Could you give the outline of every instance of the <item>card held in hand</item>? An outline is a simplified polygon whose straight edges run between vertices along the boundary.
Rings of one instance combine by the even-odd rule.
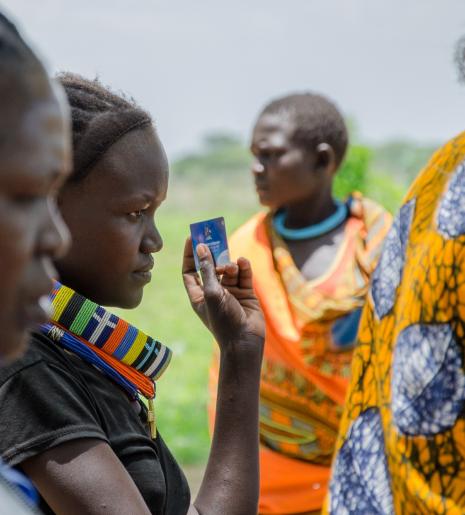
[[[199,268],[199,263],[196,250],[198,244],[202,243],[208,246],[213,257],[216,266],[221,266],[230,262],[230,258],[228,246],[224,218],[222,217],[217,218],[190,224],[190,228],[194,253],[195,265],[198,272]]]

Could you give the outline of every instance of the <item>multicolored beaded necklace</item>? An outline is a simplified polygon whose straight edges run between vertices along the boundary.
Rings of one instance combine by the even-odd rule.
[[[170,349],[99,305],[87,299],[70,288],[56,282],[50,296],[52,311],[50,323],[44,324],[40,330],[56,343],[90,363],[117,383],[135,400],[139,394],[148,399],[148,420],[152,437],[156,438],[156,427],[153,402],[156,394],[155,382],[162,374],[168,365],[172,354]]]

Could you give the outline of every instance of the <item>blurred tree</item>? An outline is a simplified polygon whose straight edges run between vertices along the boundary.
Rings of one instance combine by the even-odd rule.
[[[418,144],[411,141],[399,140],[388,142],[374,147],[374,156],[373,165],[375,169],[387,172],[407,187],[426,164],[434,152],[441,145],[429,144]]]
[[[251,157],[249,152],[239,137],[233,134],[225,132],[220,132],[216,133],[210,133],[205,136],[200,150],[194,153],[188,154],[175,161],[171,166],[175,176],[189,178],[197,178],[211,174],[219,175],[235,171],[245,173],[249,172],[251,161]]]
[[[336,175],[334,183],[334,193],[338,198],[343,198],[353,191],[359,191],[366,194],[367,178],[372,157],[372,153],[369,148],[359,145],[349,146],[347,154],[341,166]]]

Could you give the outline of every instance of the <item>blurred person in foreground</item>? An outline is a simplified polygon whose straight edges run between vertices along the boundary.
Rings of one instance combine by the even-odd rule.
[[[254,268],[254,287],[264,312],[266,324],[266,338],[260,388],[260,494],[259,513],[264,514],[292,514],[319,511],[326,493],[332,457],[347,387],[353,347],[370,276],[377,262],[382,242],[390,226],[391,217],[381,206],[357,193],[342,201],[335,199],[332,193],[334,178],[344,158],[348,142],[348,134],[343,118],[332,102],[320,95],[306,93],[286,96],[269,103],[259,115],[252,134],[251,150],[255,158],[252,169],[259,200],[269,211],[257,214],[232,236],[230,243],[232,256],[246,255]],[[216,355],[211,372],[211,415],[213,415],[219,362]]]
[[[341,424],[325,513],[335,514],[461,514],[465,512],[465,382],[464,359],[465,324],[465,131],[448,142],[434,154],[412,185],[387,237],[378,265],[373,275],[368,301],[363,316],[353,363],[351,385]],[[461,40],[457,53],[459,65],[463,72],[465,62],[465,41]]]
[[[22,359],[0,371],[0,452],[7,463],[21,467],[31,478],[41,494],[41,508],[45,514],[74,515],[142,515],[146,514],[163,515],[255,515],[258,501],[258,393],[264,329],[262,314],[252,288],[252,270],[244,257],[216,271],[208,247],[198,245],[201,278],[196,271],[191,240],[186,241],[183,259],[183,279],[192,307],[220,344],[221,361],[216,424],[208,465],[197,497],[191,505],[189,487],[183,473],[158,430],[169,434],[170,427],[157,428],[154,410],[155,382],[169,365],[171,351],[161,343],[102,306],[134,308],[142,301],[144,287],[152,280],[153,254],[162,250],[163,242],[154,220],[168,192],[168,161],[150,115],[132,101],[94,81],[70,73],[59,76],[71,107],[73,130],[73,172],[58,194],[58,205],[73,238],[70,252],[55,261],[61,282],[56,282],[50,296],[52,304],[51,321],[33,333],[29,349]]]
[[[48,319],[47,298],[52,284],[50,275],[53,271],[52,258],[58,258],[67,247],[68,235],[54,205],[56,190],[69,172],[71,161],[71,146],[69,116],[62,93],[50,82],[43,66],[8,19],[0,13],[0,279],[0,322],[2,330],[0,338],[0,365],[5,366],[24,354],[29,338],[29,330]],[[0,513],[21,515],[34,512],[30,505],[38,502],[37,494],[27,479],[17,471],[0,464]],[[7,426],[10,421],[7,414],[1,411],[1,417]]]

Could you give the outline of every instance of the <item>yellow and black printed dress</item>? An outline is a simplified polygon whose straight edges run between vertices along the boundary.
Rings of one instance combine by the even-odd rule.
[[[465,384],[464,361],[465,337],[465,132],[437,152],[412,186],[385,242],[379,263],[372,277],[372,284],[360,327],[358,347],[354,355],[351,384],[341,424],[325,511],[334,514],[465,514]]]

